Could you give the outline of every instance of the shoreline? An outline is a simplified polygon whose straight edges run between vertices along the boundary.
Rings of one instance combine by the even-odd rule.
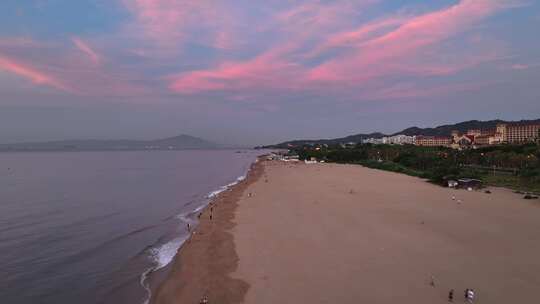
[[[238,260],[233,241],[233,237],[230,231],[235,225],[233,219],[240,198],[248,186],[258,180],[264,173],[263,157],[259,157],[250,167],[244,178],[228,188],[211,197],[210,203],[202,210],[196,226],[188,239],[180,248],[171,263],[155,276],[163,279],[153,284],[152,295],[149,303],[153,304],[176,303],[198,303],[205,295],[213,303],[212,299],[218,299],[222,302],[241,302],[249,286],[246,282],[234,279],[229,275],[236,269]]]

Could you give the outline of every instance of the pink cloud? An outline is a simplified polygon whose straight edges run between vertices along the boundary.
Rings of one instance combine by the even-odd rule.
[[[386,64],[390,62],[399,62],[405,59],[414,58],[419,51],[428,47],[432,47],[449,38],[463,32],[481,20],[503,9],[515,6],[515,4],[510,5],[507,1],[487,0],[462,0],[457,4],[441,10],[412,18],[396,29],[383,35],[364,42],[359,45],[350,53],[337,59],[331,60],[313,69],[310,76],[314,80],[322,81],[326,80],[331,81],[346,79],[356,80],[357,71],[376,70],[382,64]],[[339,42],[343,42],[343,33],[329,40]],[[387,23],[394,24],[393,20],[389,19]],[[361,75],[360,80],[366,77]]]
[[[342,10],[351,6],[349,1],[339,2],[328,5],[317,3],[302,3],[294,8],[277,14],[275,18],[287,26],[277,28],[280,31],[301,33],[284,41],[285,47],[272,47],[253,59],[241,62],[237,61],[226,61],[208,69],[182,73],[169,78],[171,82],[169,88],[176,92],[191,94],[208,91],[252,89],[269,87],[281,89],[301,88],[306,91],[315,90],[321,91],[347,87],[352,88],[374,82],[389,76],[441,76],[450,75],[486,62],[497,60],[501,57],[495,51],[483,52],[482,56],[467,54],[440,63],[435,61],[441,57],[438,53],[441,44],[448,39],[466,31],[482,20],[502,10],[516,6],[516,4],[501,0],[463,0],[454,5],[419,16],[392,16],[380,19],[346,30],[339,29],[350,26],[350,22],[344,18],[349,12]],[[307,64],[302,64],[302,60],[323,54],[332,49],[337,49],[338,53],[334,54],[317,66],[311,67]],[[308,25],[336,31],[322,36],[320,32],[301,31]],[[430,53],[433,63],[426,57],[426,53]],[[310,46],[305,42],[315,40]],[[374,1],[365,1],[365,5]]]
[[[372,47],[379,48],[382,46],[393,46],[382,54],[386,56],[398,54],[412,50],[444,40],[466,30],[471,26],[483,19],[503,9],[508,8],[508,5],[502,5],[507,1],[487,0],[463,0],[458,3],[448,8],[414,18],[397,29],[387,34],[368,43],[367,47]]]
[[[73,37],[75,38],[72,38],[72,41],[77,48],[88,56],[93,63],[97,65],[101,63],[101,57],[85,42],[81,39],[77,37]]]
[[[540,67],[540,64],[536,63],[522,64],[524,63],[518,63],[510,66],[511,69],[516,70],[527,70],[532,68],[536,68]]]
[[[135,16],[137,23],[132,25],[137,35],[141,34],[159,43],[161,47],[165,47],[172,48],[180,46],[188,40],[199,43],[206,44],[219,48],[230,48],[234,40],[233,38],[232,27],[235,19],[231,15],[231,11],[220,1],[198,0],[187,0],[183,1],[171,0],[121,0],[124,4]],[[204,29],[204,34],[192,34],[194,30],[198,32]]]
[[[408,19],[404,17],[393,17],[380,20],[366,24],[352,31],[341,32],[332,36],[327,40],[320,44],[314,51],[316,53],[332,48],[347,47],[358,47],[360,43],[364,42],[377,34],[381,31],[391,29],[404,23]]]
[[[169,77],[171,81],[169,88],[178,93],[190,94],[205,91],[210,91],[230,89],[273,88],[290,89],[297,88],[299,83],[302,79],[302,69],[296,64],[284,61],[278,57],[287,49],[285,48],[276,48],[253,59],[241,62],[226,62],[213,69],[194,71]]]
[[[15,40],[17,48],[0,55],[0,71],[6,71],[24,78],[35,84],[49,86],[78,96],[116,96],[121,97],[140,96],[148,93],[147,87],[139,82],[143,77],[136,70],[130,70],[117,66],[110,65],[106,66],[93,66],[88,69],[87,55],[93,64],[99,63],[102,59],[80,39],[74,38],[72,42],[78,46],[76,50],[70,47],[66,48],[63,43],[50,43],[46,46],[55,52],[40,52],[41,43],[30,40]],[[42,53],[37,57],[33,55],[38,52]],[[84,52],[85,56],[81,58],[80,52]],[[9,45],[15,45],[12,41]],[[17,52],[17,56],[12,55]]]
[[[0,69],[10,72],[27,79],[36,84],[42,85],[46,85],[65,91],[71,91],[68,87],[54,77],[38,70],[27,65],[8,58],[4,56],[0,55]]]

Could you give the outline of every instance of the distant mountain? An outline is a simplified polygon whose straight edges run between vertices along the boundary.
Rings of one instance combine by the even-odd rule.
[[[508,121],[499,120],[481,121],[475,120],[467,121],[449,125],[444,125],[433,128],[427,128],[411,127],[395,133],[387,135],[382,133],[360,134],[352,135],[340,138],[331,139],[297,140],[289,141],[273,145],[262,147],[265,148],[287,148],[293,146],[297,146],[323,144],[338,144],[352,142],[358,143],[367,138],[381,138],[385,136],[391,136],[401,134],[411,136],[415,135],[432,136],[450,136],[452,130],[457,130],[463,133],[470,129],[494,129],[498,123],[532,124],[533,123],[540,124],[540,119],[534,120]]]
[[[217,148],[219,145],[205,140],[200,138],[187,135],[181,135],[172,137],[151,141],[151,144],[166,147],[177,147],[183,149],[190,149],[213,148]]]
[[[187,135],[180,135],[178,136],[154,140],[69,140],[27,143],[1,144],[0,151],[86,151],[109,150],[117,151],[118,150],[173,150],[196,149],[213,149],[220,148],[221,146],[203,139]]]

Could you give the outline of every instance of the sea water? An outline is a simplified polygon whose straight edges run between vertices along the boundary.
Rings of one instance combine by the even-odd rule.
[[[209,150],[188,150],[184,151],[120,152],[56,152],[0,153],[0,302],[13,304],[42,303],[145,303],[151,294],[147,275],[168,265],[173,259],[178,249],[188,237],[187,224],[193,225],[197,215],[212,198],[244,178],[249,168],[261,151]]]

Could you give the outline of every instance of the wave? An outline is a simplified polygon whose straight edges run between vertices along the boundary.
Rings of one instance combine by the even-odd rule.
[[[221,193],[225,191],[226,191],[240,182],[246,179],[247,174],[240,176],[233,182],[221,187],[217,190],[213,191],[208,194],[207,198],[211,199],[216,197],[217,196]]]
[[[178,251],[185,242],[190,238],[191,234],[187,233],[186,235],[173,239],[159,246],[153,246],[148,249],[151,258],[154,264],[154,266],[146,270],[140,277],[140,285],[147,291],[147,299],[142,303],[147,304],[149,303],[152,295],[148,280],[149,277],[153,272],[165,267],[173,261]],[[178,219],[184,224],[197,224],[196,215],[199,213],[205,208],[210,200],[216,197],[221,193],[228,190],[232,187],[245,180],[250,169],[250,167],[245,174],[236,178],[236,180],[211,192],[206,196],[207,202],[199,206],[190,212],[179,214],[175,217]],[[188,205],[194,202],[190,202]]]
[[[191,235],[187,235],[185,236],[179,237],[157,247],[151,247],[149,250],[151,259],[155,265],[144,271],[140,278],[139,282],[141,286],[145,289],[146,293],[146,297],[143,303],[146,304],[150,303],[150,300],[152,295],[152,291],[148,280],[150,275],[154,272],[165,267],[173,261],[178,251],[185,242]]]
[[[151,254],[156,264],[155,270],[158,270],[168,265],[174,258],[177,252],[180,248],[183,243],[190,237],[188,236],[184,236],[171,240],[171,241],[160,246],[161,247],[151,249]]]

